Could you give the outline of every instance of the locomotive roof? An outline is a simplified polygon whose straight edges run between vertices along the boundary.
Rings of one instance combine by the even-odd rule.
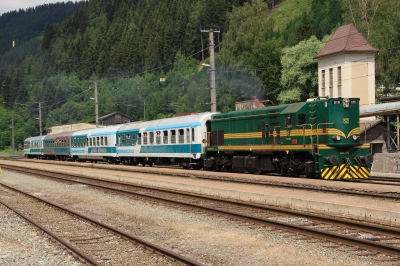
[[[280,113],[287,108],[291,104],[281,104],[277,106],[271,106],[269,107],[252,109],[236,111],[232,111],[227,113],[217,114],[213,116],[213,120],[225,119],[232,118],[246,117],[255,115],[264,114],[276,114]]]
[[[171,126],[178,127],[188,127],[195,126],[195,123],[203,122],[205,120],[209,119],[212,115],[217,113],[206,112],[204,113],[200,113],[192,115],[182,116],[170,118],[156,120],[140,122],[136,122],[123,125],[118,131],[126,131],[134,129],[146,128],[146,130],[162,130],[166,127],[171,128]]]

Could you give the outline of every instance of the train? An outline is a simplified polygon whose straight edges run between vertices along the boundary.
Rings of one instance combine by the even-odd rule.
[[[317,178],[333,180],[368,178],[373,160],[370,144],[360,142],[359,98],[340,98],[318,97],[303,102],[223,113],[212,113],[208,112],[149,121],[141,121],[105,127],[27,138],[24,142],[24,153],[27,158],[33,158],[57,160],[88,161],[94,162],[103,161],[111,164],[142,165],[179,165],[185,169],[202,169],[212,171],[226,171],[258,174],[275,173],[283,176]]]

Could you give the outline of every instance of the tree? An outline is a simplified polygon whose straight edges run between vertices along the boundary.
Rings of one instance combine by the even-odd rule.
[[[283,67],[282,70],[281,84],[286,88],[279,94],[278,99],[281,103],[286,103],[304,101],[308,98],[316,96],[318,89],[318,67],[317,60],[312,60],[313,56],[317,55],[329,39],[331,36],[327,36],[320,42],[314,35],[309,40],[303,41],[293,47],[284,49],[281,61]]]
[[[263,93],[266,98],[274,102],[276,102],[281,86],[280,82],[281,76],[280,60],[282,51],[279,45],[276,41],[271,40],[264,43],[259,43],[255,45],[252,51],[249,55],[249,59],[253,67],[258,69],[257,74],[258,78],[262,81],[263,85]]]
[[[312,35],[312,31],[310,25],[310,24],[307,13],[304,12],[302,15],[301,23],[299,27],[297,28],[296,33],[296,41],[299,42],[304,40],[308,40],[311,36]]]
[[[253,47],[256,43],[262,43],[272,38],[274,24],[272,16],[268,16],[268,4],[263,2],[260,0],[253,0],[253,1],[245,3],[244,6],[232,9],[232,13],[228,14],[228,19],[230,20],[228,32],[223,34],[224,44],[224,48],[222,54],[227,57],[234,58],[242,57],[244,54],[252,51]]]

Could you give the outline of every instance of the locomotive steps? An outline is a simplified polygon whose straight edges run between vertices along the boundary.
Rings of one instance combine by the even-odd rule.
[[[81,174],[103,179],[116,180],[147,186],[164,188],[182,191],[245,201],[292,209],[319,213],[396,226],[400,226],[400,203],[353,196],[347,196],[328,193],[320,193],[282,188],[238,184],[203,180],[191,178],[179,178],[171,175],[181,174],[189,170],[176,169],[146,168],[149,172],[154,171],[154,174],[148,174],[89,168],[79,168],[61,165],[46,164],[46,170]],[[258,179],[267,178],[273,181],[277,179],[293,183],[304,183],[335,188],[343,187],[360,191],[383,192],[400,193],[400,186],[382,186],[374,184],[331,182],[322,180],[296,179],[291,178],[287,181],[285,177],[256,175],[246,175],[249,179],[254,178]],[[12,161],[1,161],[2,164],[23,166],[38,169],[43,169],[43,164]],[[218,173],[195,171],[189,171],[193,176],[202,174],[235,175],[234,173]],[[172,176],[161,175],[160,172],[167,174]],[[129,166],[132,170],[136,167]],[[243,177],[243,173],[237,176]]]

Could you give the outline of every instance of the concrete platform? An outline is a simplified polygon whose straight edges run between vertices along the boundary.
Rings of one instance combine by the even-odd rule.
[[[252,180],[266,179],[272,182],[291,183],[341,189],[352,189],[360,191],[400,193],[400,186],[383,185],[348,182],[332,182],[324,180],[288,178],[277,176],[267,176],[211,172],[161,168],[140,167],[142,171],[146,170],[150,173],[142,173],[134,172],[137,167],[127,166],[121,166],[121,169],[131,169],[131,172],[89,168],[73,167],[65,165],[32,163],[13,161],[1,161],[1,163],[12,165],[19,165],[39,169],[46,169],[55,171],[81,174],[101,178],[126,182],[143,185],[197,193],[204,195],[214,196],[245,201],[279,207],[313,212],[351,218],[359,220],[374,222],[400,227],[400,203],[376,199],[368,199],[361,197],[334,194],[264,186],[240,184],[196,179],[195,175],[201,174],[214,176],[218,175],[233,178],[237,175],[243,176],[247,179]],[[170,172],[177,176],[162,176],[161,172]],[[192,173],[192,177],[178,177],[185,173]]]

